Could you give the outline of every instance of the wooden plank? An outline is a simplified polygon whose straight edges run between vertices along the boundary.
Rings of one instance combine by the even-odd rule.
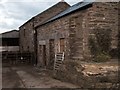
[[[59,70],[60,66],[61,66],[64,59],[64,52],[62,53],[56,53],[55,56],[54,66],[54,70]]]

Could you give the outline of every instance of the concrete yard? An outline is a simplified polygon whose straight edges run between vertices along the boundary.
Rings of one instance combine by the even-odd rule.
[[[3,65],[2,72],[2,88],[78,88],[80,87],[69,83],[63,82],[60,81],[52,78],[50,74],[52,74],[51,72],[47,71],[44,69],[39,69],[35,67],[29,66],[17,66]]]

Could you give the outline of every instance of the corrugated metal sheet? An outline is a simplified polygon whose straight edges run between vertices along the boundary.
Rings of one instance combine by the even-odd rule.
[[[51,21],[53,21],[66,15],[74,11],[86,6],[94,2],[80,2],[70,7],[64,11],[54,17],[50,19],[43,24],[45,24]]]

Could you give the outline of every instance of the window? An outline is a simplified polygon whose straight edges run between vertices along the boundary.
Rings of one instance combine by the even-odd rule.
[[[66,39],[62,38],[60,40],[60,52],[64,52],[65,48],[65,40]]]

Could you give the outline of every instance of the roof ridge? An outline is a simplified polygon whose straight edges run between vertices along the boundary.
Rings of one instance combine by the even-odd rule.
[[[68,7],[68,8],[57,15],[53,17],[47,21],[40,25],[43,25],[50,22],[51,21],[53,21],[66,15],[74,11],[79,9],[92,3],[94,2],[78,2],[78,3],[73,5],[70,7]],[[40,26],[39,24],[38,26]],[[37,27],[37,26],[36,25],[36,27]]]
[[[17,32],[19,32],[19,30],[10,30],[12,31],[8,31],[1,33],[0,34],[4,34],[16,31]]]
[[[70,6],[71,5],[66,2],[57,2],[57,3],[49,7],[45,10],[40,12],[26,21],[26,22],[21,25],[20,27],[24,25],[35,18],[35,17],[40,15],[52,8],[56,6],[61,3],[64,3]]]

